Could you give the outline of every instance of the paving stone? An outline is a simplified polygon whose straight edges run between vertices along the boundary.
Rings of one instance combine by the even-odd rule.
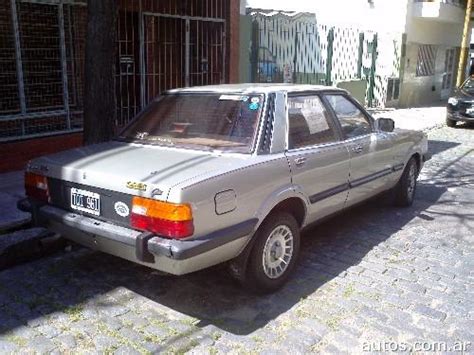
[[[35,329],[39,332],[43,334],[46,338],[50,339],[55,337],[61,334],[61,330],[53,326],[49,325],[42,325]]]
[[[46,337],[42,336],[39,336],[32,339],[30,339],[28,344],[30,348],[31,348],[40,353],[49,353],[51,352],[57,347],[55,343],[51,340]]]
[[[134,348],[130,346],[123,345],[116,349],[113,353],[115,355],[141,355],[141,353],[137,350]]]
[[[4,354],[13,353],[17,351],[18,351],[19,347],[15,344],[9,341],[3,340],[0,339],[0,353]]]
[[[102,352],[113,347],[118,347],[119,341],[118,339],[107,335],[99,334],[92,338],[92,341],[97,351]]]
[[[76,348],[77,344],[76,340],[74,336],[69,334],[65,334],[67,335],[59,335],[59,336],[55,338],[55,341],[62,347],[66,349],[72,349]]]
[[[425,316],[435,319],[440,320],[444,320],[446,317],[446,313],[433,309],[422,304],[416,304],[413,308],[414,311]]]

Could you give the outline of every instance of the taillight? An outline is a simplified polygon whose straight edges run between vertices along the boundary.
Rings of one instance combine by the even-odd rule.
[[[41,201],[48,202],[49,200],[49,194],[48,181],[46,176],[41,175],[29,172],[25,172],[25,191],[27,196]]]
[[[142,230],[146,230],[161,236],[178,239],[187,237],[192,235],[194,231],[192,211],[190,204],[178,204],[170,203],[139,197],[134,197],[132,201],[131,223],[132,227]]]

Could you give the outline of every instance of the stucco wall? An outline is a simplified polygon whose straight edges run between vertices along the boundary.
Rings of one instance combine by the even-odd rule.
[[[420,43],[406,43],[406,61],[403,80],[401,84],[402,88],[400,94],[399,105],[402,107],[406,107],[422,105],[432,103],[441,100],[441,96],[440,94],[442,82],[442,76],[444,72],[444,58],[446,47],[442,46],[439,47],[436,54],[435,71],[435,76],[423,76],[417,77],[416,72],[418,52]]]

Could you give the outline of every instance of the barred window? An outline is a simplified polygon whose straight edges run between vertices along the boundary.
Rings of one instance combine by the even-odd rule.
[[[435,71],[435,62],[436,58],[437,46],[435,45],[420,45],[418,50],[418,54],[416,72],[416,76],[430,76],[434,75]]]
[[[398,100],[399,98],[400,79],[398,78],[388,78],[387,89],[387,101]]]

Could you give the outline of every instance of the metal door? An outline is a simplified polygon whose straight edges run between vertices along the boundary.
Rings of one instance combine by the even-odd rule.
[[[441,95],[441,99],[447,99],[451,93],[453,88],[455,73],[454,75],[455,66],[456,48],[451,48],[446,50],[445,56],[445,60],[443,77]]]
[[[143,50],[141,58],[142,65],[142,104],[145,105],[162,92],[171,89],[189,86],[219,84],[225,82],[225,20],[217,19],[195,19],[191,17],[156,14],[143,14]]]
[[[189,51],[190,61],[188,86],[207,85],[220,84],[225,82],[225,23],[220,20],[207,21],[201,20],[189,20]]]
[[[143,53],[141,58],[142,82],[142,105],[144,106],[161,93],[169,89],[186,86],[186,56],[188,32],[185,19],[174,17],[152,15],[144,15],[143,22]]]

